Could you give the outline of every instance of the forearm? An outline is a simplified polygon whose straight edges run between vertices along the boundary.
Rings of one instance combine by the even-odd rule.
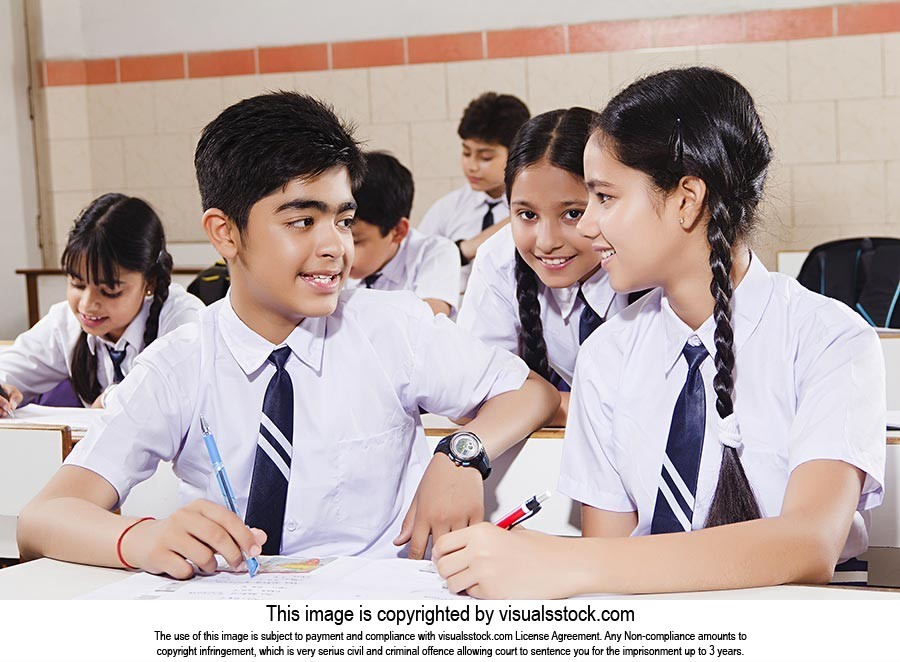
[[[472,238],[462,241],[459,247],[461,252],[466,259],[470,260],[474,259],[477,251],[484,242],[508,224],[510,219],[508,217],[502,221],[495,223]]]
[[[559,407],[559,393],[549,383],[532,373],[519,390],[501,394],[487,401],[480,409],[476,417],[466,424],[463,429],[472,431],[482,440],[489,458],[495,458],[545,424]]]
[[[660,593],[741,588],[789,583],[824,583],[828,581],[840,551],[827,527],[796,518],[774,517],[693,532],[620,538],[586,538],[565,540],[566,553],[573,565],[565,565],[575,578],[578,593]]]
[[[22,511],[17,524],[17,538],[22,561],[43,557],[47,557],[84,564],[122,568],[116,553],[116,543],[123,530],[138,518],[117,515],[93,503],[77,497],[59,497],[32,502]]]
[[[565,428],[567,420],[568,409],[571,395],[569,392],[560,392],[560,402],[559,406],[548,423],[545,424],[549,427],[558,427]]]

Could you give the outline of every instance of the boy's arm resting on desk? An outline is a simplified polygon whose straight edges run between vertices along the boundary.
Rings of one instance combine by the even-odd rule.
[[[99,474],[79,466],[63,466],[40,493],[23,510],[18,519],[17,538],[22,560],[49,557],[78,563],[118,568],[124,567],[118,555],[117,544],[121,536],[121,555],[132,567],[158,574],[165,573],[177,578],[188,578],[195,573],[187,558],[204,571],[213,572],[216,568],[215,553],[221,554],[233,568],[243,562],[242,552],[249,556],[257,556],[266,537],[262,531],[248,529],[239,518],[222,506],[203,500],[196,500],[162,520],[142,521],[122,537],[124,530],[138,522],[140,518],[119,516],[111,512],[119,498],[115,488]]]
[[[439,572],[448,579],[448,587],[455,592],[466,590],[475,597],[498,598],[556,598],[588,593],[656,593],[753,587],[793,583],[825,583],[829,581],[847,537],[864,481],[864,473],[846,462],[819,459],[801,465],[791,474],[781,515],[690,532],[632,537],[623,536],[571,539],[523,531],[508,532],[485,524],[449,534],[435,544],[434,554]],[[598,511],[586,521],[586,530],[620,533],[623,513]],[[607,515],[618,521],[603,522]]]
[[[470,261],[474,259],[481,245],[510,222],[510,218],[508,217],[503,220],[493,224],[473,237],[459,242],[459,250],[462,255]]]
[[[409,557],[418,559],[423,557],[430,535],[435,541],[446,533],[482,521],[484,516],[483,478],[475,467],[457,467],[447,455],[439,453],[434,455],[421,481],[414,500],[405,518],[396,545],[410,542]],[[462,429],[475,433],[482,441],[488,457],[492,460],[545,424],[558,406],[559,395],[555,388],[531,371],[519,390],[505,392],[486,401],[475,416]]]

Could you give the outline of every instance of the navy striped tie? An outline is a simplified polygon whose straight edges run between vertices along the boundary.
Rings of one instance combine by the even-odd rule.
[[[121,350],[117,350],[107,347],[113,366],[114,374],[113,379],[113,383],[118,384],[124,379],[124,374],[122,368],[122,364],[125,358],[127,343]]]
[[[651,534],[690,531],[692,521],[705,428],[706,410],[704,384],[699,368],[709,354],[702,344],[693,345],[688,342],[682,351],[688,365],[687,377],[674,408],[651,526]]]
[[[262,549],[264,555],[276,555],[280,552],[292,453],[293,413],[294,404],[292,383],[285,366],[291,352],[290,348],[285,346],[273,351],[267,360],[276,366],[276,372],[269,383],[265,394],[261,421],[245,522],[249,526],[259,528],[266,532],[267,540]]]

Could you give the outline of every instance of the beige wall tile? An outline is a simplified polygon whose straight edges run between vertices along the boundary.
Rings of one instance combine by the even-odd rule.
[[[873,163],[818,165],[794,165],[792,175],[794,198],[794,221],[796,226],[811,226],[828,225],[841,226],[866,223],[882,223],[885,217],[885,196],[884,163]]]
[[[414,226],[418,226],[422,218],[434,202],[456,188],[459,188],[453,178],[442,177],[415,177],[415,194],[411,221]]]
[[[861,36],[792,41],[788,43],[789,72],[792,100],[852,99],[881,96],[882,90],[882,59],[881,38],[877,35]]]
[[[845,237],[900,237],[900,223],[865,223],[865,224],[841,226],[841,231]]]
[[[55,246],[55,253],[52,257],[51,262],[52,266],[58,265],[60,257],[67,241],[68,234],[80,213],[95,197],[90,189],[80,191],[56,192],[52,194],[51,222],[54,229],[53,234],[53,242]]]
[[[337,71],[303,72],[293,74],[293,85],[296,89],[326,101],[333,105],[341,116],[355,123],[366,124],[373,122],[370,101],[369,75],[367,69],[352,69]],[[389,119],[380,121],[392,121]]]
[[[447,63],[446,69],[448,117],[458,121],[467,105],[475,98],[485,92],[493,91],[499,93],[512,94],[526,102],[528,96],[526,62],[524,58],[510,58],[506,59]]]
[[[838,102],[838,121],[839,155],[840,161],[865,161],[885,159],[900,159],[900,98],[847,101]]]
[[[460,159],[461,150],[459,137],[456,132],[457,123],[452,121],[442,121],[440,122],[419,122],[411,124],[412,134],[412,169],[416,177],[451,177],[459,174],[461,170]]]
[[[294,80],[292,74],[268,74],[262,75],[228,76],[221,78],[223,99],[222,108],[228,107],[244,99],[259,95],[267,91],[280,90],[289,90],[294,89]]]
[[[87,88],[78,86],[47,87],[42,90],[43,104],[46,115],[46,138],[51,140],[69,138],[88,138],[91,134],[88,118],[88,101]]]
[[[215,118],[223,108],[224,100],[222,78],[207,78],[206,79],[163,81],[153,83],[153,88],[157,133],[162,134],[183,133],[203,127]]]
[[[125,137],[124,142],[125,171],[126,185],[130,188],[158,188],[188,186],[193,186],[193,140],[190,135],[179,134],[178,135]]]
[[[834,163],[837,159],[837,139],[835,102],[831,101],[821,102],[799,102],[759,108],[774,150],[779,159],[786,164],[813,163]]]
[[[788,251],[810,250],[820,244],[846,237],[840,226],[836,225],[804,225],[791,228],[789,233],[784,237],[779,250]]]
[[[611,91],[613,95],[629,84],[641,77],[669,68],[690,66],[697,63],[697,50],[695,46],[686,47],[657,49],[651,49],[617,52],[610,54],[610,81]]]
[[[410,125],[406,123],[398,123],[394,124],[381,124],[360,126],[356,133],[357,139],[365,141],[364,148],[368,150],[385,150],[391,153],[407,168],[412,168],[412,156],[410,134]]]
[[[776,158],[770,165],[762,199],[757,211],[759,218],[758,226],[764,226],[774,231],[779,227],[788,227],[793,225],[793,185],[791,168]]]
[[[883,48],[883,53],[885,88],[884,93],[888,96],[900,96],[900,34],[886,34],[882,36]]]
[[[598,111],[609,99],[609,55],[604,53],[536,57],[528,58],[526,62],[527,71],[528,95],[527,103],[533,115],[554,109],[581,106]]]
[[[202,229],[201,222],[203,213],[199,194],[196,187],[173,187],[155,190],[152,194],[155,206],[164,225],[167,241],[174,242],[206,241],[206,236]]]
[[[783,42],[766,42],[757,44],[734,44],[718,46],[698,46],[698,63],[721,68],[736,78],[750,91],[757,103],[784,103],[789,99],[787,44]]]
[[[443,63],[419,65],[375,68],[369,70],[369,78],[371,101],[371,123],[385,123],[401,121],[422,121],[447,119],[446,77]]]
[[[75,139],[71,140],[52,140],[49,145],[50,165],[50,186],[54,192],[85,190],[92,188],[91,161],[89,141],[84,139]]]
[[[153,91],[155,83],[130,83],[122,84],[89,86],[87,90],[90,136],[97,137],[147,135],[155,133],[156,127]]]
[[[885,164],[886,176],[885,175],[886,187],[886,220],[892,223],[900,223],[900,160],[889,162]],[[896,236],[900,236],[900,232],[896,232]]]
[[[123,144],[121,138],[98,138],[90,141],[90,167],[92,174],[92,185],[94,189],[100,189],[108,192],[121,190],[125,185],[125,174]]]

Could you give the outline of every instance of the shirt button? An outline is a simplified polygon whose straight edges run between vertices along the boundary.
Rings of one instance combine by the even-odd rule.
[[[692,335],[688,338],[687,342],[692,346],[697,347],[701,345],[702,344],[700,338],[696,335]]]
[[[285,527],[288,531],[293,532],[297,529],[297,523],[292,520],[286,523]]]

